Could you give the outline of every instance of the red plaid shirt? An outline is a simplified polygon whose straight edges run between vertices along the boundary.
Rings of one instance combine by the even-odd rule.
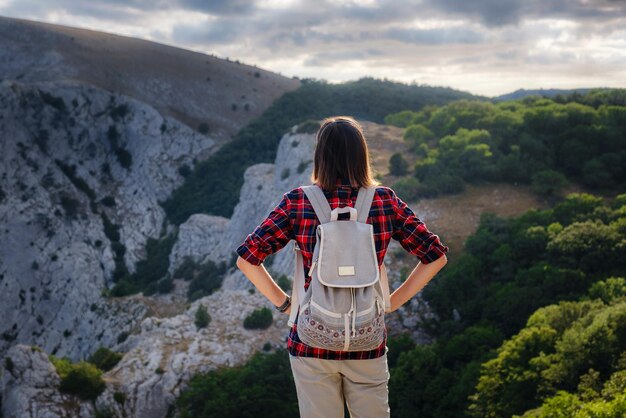
[[[316,239],[316,228],[319,223],[311,204],[301,188],[296,188],[283,195],[282,199],[263,222],[252,232],[236,250],[240,257],[255,265],[260,265],[267,256],[276,252],[295,239],[303,257],[305,280],[304,289],[308,288],[311,279],[308,275]],[[406,204],[395,193],[391,188],[380,186],[376,190],[367,221],[373,227],[375,244],[379,267],[382,263],[391,238],[397,240],[405,250],[414,255],[424,264],[434,261],[446,253],[449,248],[441,243],[438,236],[430,232]],[[340,360],[351,359],[372,359],[383,355],[386,350],[386,338],[377,349],[366,351],[333,351],[316,348],[304,344],[298,337],[296,324],[294,324],[289,334],[287,347],[290,355]],[[351,186],[347,180],[338,179],[336,189],[323,191],[332,209],[347,206],[354,207],[359,188]]]

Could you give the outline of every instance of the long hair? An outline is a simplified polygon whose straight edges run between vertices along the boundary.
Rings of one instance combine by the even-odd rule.
[[[316,135],[316,145],[314,157],[314,166],[311,180],[324,189],[331,190],[335,188],[338,179],[348,179],[353,186],[366,187],[380,184],[373,179],[369,158],[368,146],[361,126],[354,118],[347,116],[332,116],[324,119]]]

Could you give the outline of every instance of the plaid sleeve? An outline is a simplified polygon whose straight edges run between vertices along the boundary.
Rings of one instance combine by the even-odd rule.
[[[260,265],[267,256],[278,251],[288,244],[291,239],[295,239],[289,215],[291,203],[287,192],[278,204],[270,213],[264,221],[256,227],[252,233],[248,235],[244,241],[236,250],[237,254],[249,262],[255,265]]]
[[[392,196],[392,201],[395,213],[394,225],[392,238],[398,241],[405,250],[418,257],[422,263],[427,264],[439,258],[448,252],[448,247],[443,245],[438,236],[428,230],[426,226],[413,212],[404,201],[403,201],[390,189]]]

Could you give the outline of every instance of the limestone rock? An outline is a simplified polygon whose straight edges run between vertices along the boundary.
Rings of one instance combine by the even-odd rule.
[[[126,353],[120,363],[113,369],[105,374],[108,383],[106,391],[98,398],[97,407],[113,409],[118,416],[130,416],[140,418],[165,417],[169,407],[181,393],[193,375],[224,366],[235,366],[244,363],[254,352],[262,350],[267,342],[274,348],[284,349],[284,341],[288,331],[286,315],[273,310],[274,324],[266,330],[248,330],[243,328],[243,320],[255,309],[270,305],[259,292],[252,294],[244,290],[221,290],[193,303],[183,314],[168,318],[149,317],[142,322],[140,332],[130,336],[120,348]],[[195,314],[200,304],[206,307],[212,319],[207,327],[198,329],[194,322]],[[128,396],[124,405],[117,404],[113,398],[115,392],[122,392]]]
[[[95,413],[93,405],[89,402],[84,402],[74,396],[60,393],[58,389],[60,379],[53,365],[49,360],[46,353],[35,347],[18,344],[14,346],[6,353],[2,366],[2,376],[0,380],[0,395],[2,402],[0,411],[2,416],[9,418],[67,418],[71,417],[84,418],[94,417]]]
[[[183,165],[194,166],[193,158],[205,158],[213,152],[216,144],[211,138],[197,133],[175,120],[163,117],[151,107],[138,101],[74,82],[22,83],[5,80],[0,83],[0,131],[3,135],[0,154],[0,314],[4,319],[0,325],[0,355],[17,342],[42,346],[45,351],[78,360],[92,353],[101,345],[114,346],[120,333],[129,331],[146,313],[145,306],[118,301],[109,301],[102,297],[103,290],[111,286],[114,258],[111,242],[105,233],[102,214],[119,227],[119,243],[125,249],[124,262],[131,272],[136,262],[144,257],[146,239],[160,235],[165,215],[159,204],[184,180],[178,170]]]

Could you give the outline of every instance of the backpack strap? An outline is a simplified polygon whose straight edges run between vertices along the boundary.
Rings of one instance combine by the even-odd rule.
[[[354,206],[357,211],[357,221],[362,223],[366,223],[376,189],[375,185],[367,188],[361,187],[358,194],[357,199]]]
[[[297,243],[294,243],[295,261],[295,270],[293,278],[291,309],[287,326],[292,327],[296,319],[296,317],[300,308],[300,295],[304,290],[305,279],[304,275],[303,258]]]
[[[293,326],[300,307],[300,296],[304,290],[304,286],[305,282],[303,257],[297,243],[294,243],[295,261],[295,267],[292,291],[292,302],[288,325]],[[325,223],[330,222],[331,216],[331,208],[321,188],[317,185],[301,186],[303,191],[311,203],[315,213],[321,223]]]
[[[386,269],[384,261],[380,269],[380,282],[382,290],[384,302],[384,308],[386,313],[389,313],[391,311],[390,292],[389,283]]]
[[[315,185],[311,185],[309,186],[303,186],[301,187],[307,197],[311,203],[316,214],[321,224],[330,222],[331,216],[331,208],[322,190],[319,186]]]

